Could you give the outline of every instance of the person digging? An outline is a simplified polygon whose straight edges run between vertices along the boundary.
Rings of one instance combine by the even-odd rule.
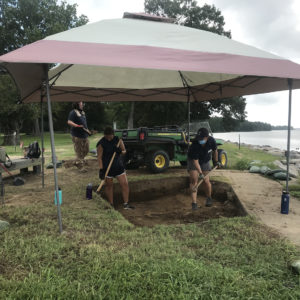
[[[124,203],[124,209],[134,209],[134,207],[128,204],[129,198],[129,188],[125,169],[122,162],[121,155],[125,155],[126,151],[124,143],[118,137],[114,135],[114,130],[110,127],[106,127],[104,131],[104,137],[100,139],[97,145],[97,155],[99,166],[99,177],[101,180],[105,180],[105,192],[108,200],[112,207],[114,206],[113,197],[113,178],[116,178],[120,184]],[[109,164],[111,160],[114,155],[116,153],[111,165]],[[105,173],[108,169],[109,165],[111,166],[107,174]]]
[[[205,176],[210,172],[211,168],[210,161],[212,151],[213,166],[219,168],[221,164],[218,161],[218,156],[217,145],[215,139],[211,136],[206,128],[200,128],[188,151],[187,164],[187,170],[189,174],[190,178],[190,186],[192,201],[192,210],[198,210],[197,199],[197,183],[199,178],[199,180],[203,179],[203,183],[202,183],[206,197],[206,206],[208,207],[212,206],[213,202],[211,195],[212,191],[211,182],[210,184],[209,176]]]

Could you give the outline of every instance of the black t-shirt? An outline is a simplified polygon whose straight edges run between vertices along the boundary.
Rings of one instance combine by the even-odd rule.
[[[209,136],[207,142],[203,145],[201,145],[197,142],[199,141],[193,141],[192,144],[189,149],[188,154],[188,158],[191,159],[196,160],[198,159],[199,160],[199,164],[202,164],[208,162],[211,158],[211,152],[210,150],[214,151],[217,149],[217,145],[215,140],[213,137]]]
[[[72,110],[69,114],[68,119],[78,125],[83,125],[83,127],[87,129],[87,122],[86,117],[84,112],[80,112],[79,110]],[[75,137],[82,138],[86,138],[88,137],[88,133],[83,129],[79,127],[71,127],[71,135]],[[76,111],[77,111],[79,115],[77,115]]]
[[[99,140],[96,146],[97,148],[100,144],[102,146],[103,150],[102,161],[104,170],[105,169],[107,169],[114,152],[114,146],[118,146],[117,145],[120,139],[116,136],[115,135],[111,141],[109,141],[104,137]],[[114,160],[111,166],[111,170],[112,169],[119,166],[123,166],[123,164],[120,156],[121,155],[116,153],[115,159]]]

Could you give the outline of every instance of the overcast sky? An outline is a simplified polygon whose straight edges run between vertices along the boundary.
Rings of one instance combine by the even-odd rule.
[[[225,19],[225,30],[231,30],[233,39],[265,50],[294,61],[300,64],[300,1],[296,0],[247,0],[198,0],[199,5],[208,4],[213,4],[220,10]],[[270,123],[273,125],[286,125],[288,113],[288,91],[251,96],[247,96],[247,105],[246,109],[249,121],[260,121]],[[68,3],[78,3],[77,14],[85,14],[89,19],[91,23],[102,19],[121,18],[124,11],[133,12],[142,12],[144,9],[144,0],[67,0]],[[293,91],[292,118],[292,126],[300,128],[300,89]]]

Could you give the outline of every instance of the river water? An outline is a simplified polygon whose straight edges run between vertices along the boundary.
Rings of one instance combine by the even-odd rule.
[[[287,150],[287,130],[274,130],[272,131],[266,131],[244,132],[234,132],[218,133],[214,133],[214,137],[217,138],[223,139],[226,141],[239,142],[239,135],[240,137],[240,143],[263,146],[266,145],[283,150]],[[291,150],[295,150],[300,151],[300,129],[295,129],[291,131],[291,144],[290,146]]]

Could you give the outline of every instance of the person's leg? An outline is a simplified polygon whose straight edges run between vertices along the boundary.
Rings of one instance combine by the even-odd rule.
[[[79,145],[78,138],[73,136],[72,137],[72,141],[74,146],[74,150],[76,155],[76,159],[81,159],[79,158],[80,154]]]
[[[191,170],[189,171],[190,179],[190,186],[192,201],[192,203],[197,203],[197,190],[194,190],[196,185],[198,181],[199,174],[197,170]]]
[[[129,199],[129,187],[127,177],[125,173],[122,174],[116,177],[119,183],[120,183],[122,194],[123,199],[124,203],[128,203]]]
[[[88,155],[89,151],[89,142],[88,138],[84,139],[83,140],[83,152],[82,150],[83,159],[84,161],[84,158]],[[85,161],[84,162],[85,164]]]
[[[105,181],[105,190],[106,196],[111,205],[113,205],[113,178],[107,178],[106,176]]]
[[[210,197],[211,199],[211,194],[212,190],[210,180],[208,175],[204,180],[202,184],[206,197]],[[210,171],[205,171],[203,173],[205,177],[209,172]]]

